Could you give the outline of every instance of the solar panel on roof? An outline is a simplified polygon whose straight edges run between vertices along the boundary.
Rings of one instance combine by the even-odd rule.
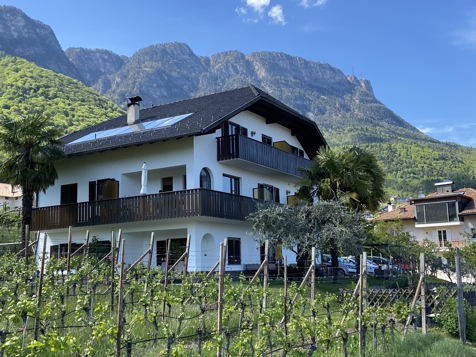
[[[131,134],[133,131],[129,125],[124,127],[104,130],[91,133],[87,134],[86,135],[67,144],[70,145],[93,140],[114,136],[119,135]],[[141,123],[145,129],[141,131],[149,130],[158,129],[170,126],[184,119],[193,113],[189,113],[172,117],[145,122]]]

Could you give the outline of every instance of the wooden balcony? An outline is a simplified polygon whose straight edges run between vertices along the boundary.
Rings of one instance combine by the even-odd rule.
[[[231,136],[217,137],[217,160],[220,162],[232,161],[238,166],[243,166],[243,164],[238,164],[238,162],[248,161],[247,169],[259,172],[263,172],[262,168],[296,177],[303,177],[303,174],[297,169],[301,168],[310,169],[310,160],[304,158],[287,152],[242,135],[236,134]]]
[[[105,200],[36,208],[32,215],[32,230],[36,231],[66,228],[70,226],[75,227],[84,227],[100,225],[124,223],[204,216],[211,217],[244,221],[249,214],[257,210],[257,200],[249,197],[234,195],[222,192],[204,189],[187,190]]]

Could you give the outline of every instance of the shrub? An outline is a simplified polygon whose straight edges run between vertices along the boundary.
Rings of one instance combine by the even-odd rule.
[[[459,337],[459,327],[457,307],[457,298],[447,298],[443,303],[438,315],[436,317],[436,321],[440,324],[441,328],[451,336],[457,338]],[[476,312],[472,310],[470,304],[464,299],[464,307],[466,322],[466,339],[471,342],[476,342]]]

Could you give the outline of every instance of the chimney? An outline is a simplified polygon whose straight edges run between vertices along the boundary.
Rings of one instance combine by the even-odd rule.
[[[435,185],[437,189],[437,194],[445,194],[452,193],[453,189],[453,184],[455,183],[451,180],[449,179],[445,179],[441,182],[437,183],[435,183]]]
[[[390,212],[394,210],[394,205],[390,202],[388,202],[388,212]]]
[[[143,100],[140,96],[137,96],[133,97],[127,98],[127,123],[128,125],[132,125],[136,123],[139,119],[139,112],[140,107],[139,102]]]
[[[400,209],[399,213],[401,214],[405,213],[405,207],[400,207]]]

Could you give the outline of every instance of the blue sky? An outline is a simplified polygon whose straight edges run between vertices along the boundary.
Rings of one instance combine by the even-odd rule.
[[[11,0],[3,4],[19,7],[30,17],[51,26],[63,48],[73,47],[104,48],[129,57],[138,49],[152,44],[177,41],[187,43],[197,55],[208,55],[227,50],[238,50],[246,54],[257,51],[279,51],[319,62],[326,62],[348,74],[354,73],[371,81],[377,98],[404,119],[429,135],[443,141],[450,141],[469,146],[476,146],[476,41],[476,0],[445,1],[441,0],[163,0],[75,0]]]

